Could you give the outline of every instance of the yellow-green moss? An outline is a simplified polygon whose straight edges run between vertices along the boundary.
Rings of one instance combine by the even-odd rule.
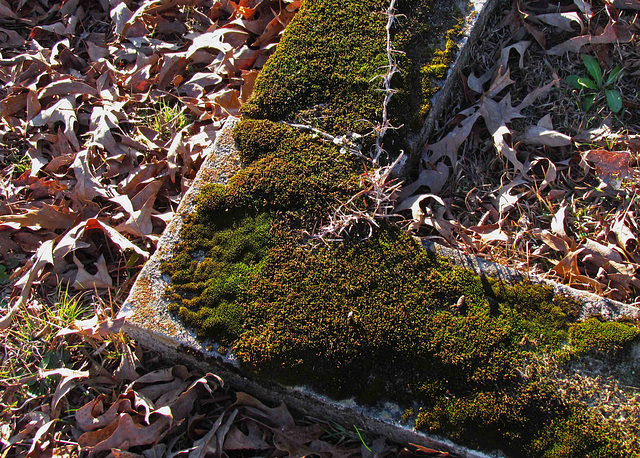
[[[431,108],[431,99],[437,93],[440,88],[437,84],[436,81],[445,79],[448,71],[457,56],[458,47],[457,42],[462,32],[463,20],[461,17],[453,28],[447,31],[446,36],[446,41],[444,49],[435,48],[432,52],[430,62],[421,68],[421,84],[423,103],[419,116],[420,119],[424,120]]]
[[[388,0],[306,0],[286,31],[276,51],[258,76],[255,93],[243,110],[248,117],[276,120],[290,120],[299,118],[331,133],[344,134],[350,131],[365,133],[381,121],[384,93],[380,90],[383,76],[388,65],[385,27],[387,19]],[[452,0],[410,0],[397,3],[398,13],[392,31],[392,39],[399,72],[394,76],[393,84],[395,91],[390,108],[390,124],[402,129],[388,134],[388,148],[400,145],[410,129],[420,129],[415,121],[423,102],[420,69],[435,57],[438,65],[448,65],[454,52],[451,41],[453,28],[459,29],[457,23],[461,15],[456,2]],[[428,49],[433,49],[444,39],[447,44],[446,52],[424,53]]]

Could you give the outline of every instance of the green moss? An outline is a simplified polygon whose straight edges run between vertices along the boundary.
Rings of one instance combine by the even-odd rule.
[[[624,447],[621,432],[615,425],[605,423],[589,412],[586,406],[578,404],[564,404],[558,397],[553,384],[537,382],[521,387],[510,393],[498,391],[480,392],[464,397],[441,398],[434,405],[419,411],[416,427],[438,434],[445,434],[457,441],[479,447],[491,447],[502,450],[510,456],[553,457],[623,457],[632,456]]]
[[[576,323],[579,307],[570,297],[554,296],[550,288],[524,283],[510,286],[475,275],[427,252],[401,230],[383,223],[366,242],[353,239],[312,249],[303,242],[305,232],[314,232],[338,205],[360,192],[359,176],[366,171],[364,165],[331,145],[271,120],[318,115],[317,126],[340,133],[368,129],[380,115],[382,96],[372,79],[386,62],[383,33],[387,1],[307,0],[257,82],[254,96],[245,109],[255,119],[245,119],[233,130],[245,168],[223,185],[205,185],[196,203],[196,212],[185,220],[177,255],[162,267],[172,278],[170,311],[199,333],[231,348],[245,369],[260,376],[293,384],[305,383],[336,397],[354,396],[361,402],[372,403],[383,397],[402,403],[420,402],[424,408],[416,415],[419,427],[477,447],[500,448],[515,456],[580,456],[610,447],[616,456],[619,444],[616,428],[598,423],[580,405],[568,404],[548,380],[523,375],[533,359],[561,355],[567,360],[608,350],[624,350],[637,339],[637,327],[628,324]],[[400,89],[391,104],[397,120],[413,121],[428,94],[421,89],[422,81],[441,78],[454,54],[452,23],[456,14],[425,26],[444,5],[418,0],[399,4],[410,14],[399,20],[393,41],[408,54],[399,57],[401,69],[393,83]],[[429,34],[450,30],[445,49],[425,55]]]
[[[332,133],[343,134],[349,131],[368,133],[381,119],[384,93],[380,91],[381,78],[388,64],[385,33],[387,1],[373,0],[307,0],[286,31],[275,52],[258,76],[255,93],[243,110],[248,117],[276,120],[290,120],[298,117]],[[436,57],[435,65],[449,65],[453,53],[452,28],[459,29],[457,21],[462,17],[455,1],[447,0],[413,0],[398,3],[398,14],[393,29],[393,45],[399,52],[395,54],[399,70],[393,80],[396,93],[392,99],[390,118],[391,124],[402,128],[394,133],[389,132],[388,145],[400,144],[410,129],[420,129],[420,125],[414,122],[422,105],[420,68]],[[447,44],[446,51],[425,54],[425,49],[432,49],[444,39]]]
[[[437,80],[441,80],[445,79],[448,71],[457,56],[458,47],[457,40],[462,32],[463,23],[463,19],[459,18],[457,23],[446,33],[446,43],[443,49],[436,48],[431,51],[431,58],[429,62],[421,68],[420,72],[421,86],[423,104],[421,108],[419,118],[424,120],[431,108],[431,99],[437,93],[440,88],[437,84]]]
[[[640,329],[636,324],[632,324],[613,322],[603,322],[595,318],[591,318],[583,322],[574,324],[571,328],[570,333],[570,342],[576,354],[580,355],[588,353],[605,353],[611,356],[615,356],[619,355],[624,351],[630,349],[631,345],[640,341]]]
[[[357,131],[368,130],[370,126],[366,120],[375,120],[379,118],[383,97],[371,80],[381,73],[381,69],[387,64],[384,27],[387,18],[381,13],[387,8],[387,2],[380,0],[309,0],[304,3],[299,12],[289,25],[274,54],[265,65],[256,81],[255,93],[243,110],[247,116],[278,120],[290,118],[292,114],[302,110],[317,107],[322,116],[328,116],[322,123],[323,127],[335,132]]]

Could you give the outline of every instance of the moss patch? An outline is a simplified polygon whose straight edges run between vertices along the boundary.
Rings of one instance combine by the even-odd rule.
[[[300,11],[290,24],[275,52],[258,76],[254,95],[243,110],[248,117],[275,120],[292,120],[298,117],[332,133],[343,134],[349,131],[367,133],[381,120],[384,93],[380,91],[381,78],[388,64],[386,49],[386,11],[389,1],[373,0],[306,0]],[[456,3],[451,0],[414,0],[397,2],[398,16],[393,31],[393,39],[399,70],[392,83],[398,91],[392,100],[390,121],[395,126],[405,126],[402,130],[389,137],[388,146],[405,136],[410,129],[421,127],[410,122],[417,118],[423,102],[420,69],[434,59],[436,65],[444,65],[453,52],[447,31],[456,28],[460,13]],[[433,53],[442,42],[447,42],[447,51]]]
[[[197,201],[195,213],[185,220],[176,257],[162,267],[172,275],[171,310],[203,337],[213,338],[233,350],[244,368],[257,376],[293,384],[304,383],[337,397],[355,396],[360,402],[372,403],[384,397],[408,405],[417,401],[424,407],[417,414],[417,426],[476,447],[505,450],[514,456],[598,456],[605,449],[613,456],[631,456],[614,425],[597,422],[582,403],[567,402],[548,376],[529,375],[532,360],[544,360],[546,356],[569,361],[615,349],[615,358],[625,358],[640,335],[635,324],[577,322],[578,305],[570,298],[555,296],[549,288],[523,283],[512,286],[477,276],[425,251],[410,237],[393,226],[381,225],[366,242],[354,239],[313,249],[301,242],[341,203],[359,193],[359,178],[366,166],[329,144],[273,121],[318,113],[317,126],[338,133],[367,129],[371,121],[379,118],[382,96],[371,79],[386,62],[383,34],[387,1],[307,0],[257,82],[255,95],[245,109],[252,118],[242,121],[233,132],[246,166],[225,185],[206,185]],[[436,17],[429,1],[399,3],[411,13],[395,36],[400,48],[427,40],[426,18]],[[447,44],[444,50],[426,55],[408,54],[396,81],[399,88],[410,88],[430,58],[436,60],[424,76],[436,78],[453,51]],[[408,102],[411,92],[400,90],[392,108],[413,118],[424,101]],[[440,22],[450,30],[454,15]]]

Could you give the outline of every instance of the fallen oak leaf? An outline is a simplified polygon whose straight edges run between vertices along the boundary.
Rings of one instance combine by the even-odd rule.
[[[610,22],[605,28],[602,34],[596,36],[592,35],[585,35],[572,38],[548,50],[547,54],[552,55],[561,56],[568,52],[578,53],[582,47],[588,44],[596,44],[627,43],[633,40],[634,35],[629,26],[621,22]]]
[[[632,155],[628,152],[609,151],[601,149],[602,150],[589,150],[583,153],[583,159],[592,162],[595,166],[596,174],[600,180],[607,184],[612,185],[614,180],[624,179],[633,177],[633,169],[628,165]]]
[[[54,230],[67,229],[72,226],[81,214],[70,212],[67,208],[53,205],[42,203],[42,207],[38,209],[29,210],[25,213],[12,215],[0,215],[0,224],[13,223],[17,223],[22,227],[40,227],[46,229]]]
[[[47,370],[48,371],[39,370],[38,374],[39,380],[55,375],[63,376],[58,384],[51,401],[51,409],[50,413],[52,419],[57,419],[60,413],[58,406],[60,401],[75,385],[76,379],[89,377],[90,373],[87,371],[79,371],[66,368],[59,368],[61,369]]]
[[[270,448],[273,446],[265,441],[266,435],[264,430],[260,428],[257,424],[251,421],[246,421],[245,425],[247,429],[247,434],[245,434],[236,427],[232,425],[225,438],[222,449],[223,451],[246,450],[265,450]]]
[[[103,254],[95,261],[94,265],[97,270],[96,274],[90,274],[85,268],[83,264],[78,259],[74,252],[73,257],[73,261],[77,268],[77,272],[71,288],[83,290],[89,289],[92,290],[97,288],[106,289],[113,287],[113,281],[111,277]]]
[[[23,288],[18,299],[4,316],[0,320],[0,330],[6,329],[11,325],[13,316],[24,303],[25,305],[30,292],[32,284],[43,269],[49,264],[53,264],[53,240],[47,240],[39,247],[37,252],[33,257],[33,263],[20,278],[15,283],[15,288]]]
[[[217,456],[222,454],[222,449],[226,435],[228,432],[239,411],[237,408],[232,410],[223,426],[222,421],[227,411],[220,415],[209,432],[202,438],[194,443],[194,449],[189,453],[188,458],[204,458],[212,454]]]
[[[73,334],[80,334],[91,339],[102,340],[110,334],[115,334],[119,332],[124,323],[124,317],[120,317],[112,320],[113,319],[106,318],[101,320],[96,313],[93,317],[83,320],[74,320],[73,324],[68,328],[61,329],[56,335],[56,337],[60,337]]]
[[[100,452],[109,450],[112,448],[120,448],[126,443],[127,448],[157,443],[163,438],[170,429],[173,420],[169,407],[163,407],[153,412],[153,415],[160,417],[147,426],[136,424],[131,416],[127,413],[121,413],[115,421],[103,429],[84,433],[78,439],[78,443],[82,451],[87,452],[92,456]]]

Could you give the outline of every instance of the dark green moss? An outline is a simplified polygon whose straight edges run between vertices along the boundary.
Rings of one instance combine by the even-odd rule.
[[[418,415],[417,428],[439,434],[445,434],[456,441],[484,448],[489,444],[513,457],[552,457],[556,458],[589,457],[632,457],[624,447],[621,433],[615,425],[607,424],[590,412],[586,406],[578,404],[566,404],[561,402],[552,384],[539,382],[519,387],[510,393],[500,391],[480,392],[464,397],[442,398],[431,407],[422,409]]]

